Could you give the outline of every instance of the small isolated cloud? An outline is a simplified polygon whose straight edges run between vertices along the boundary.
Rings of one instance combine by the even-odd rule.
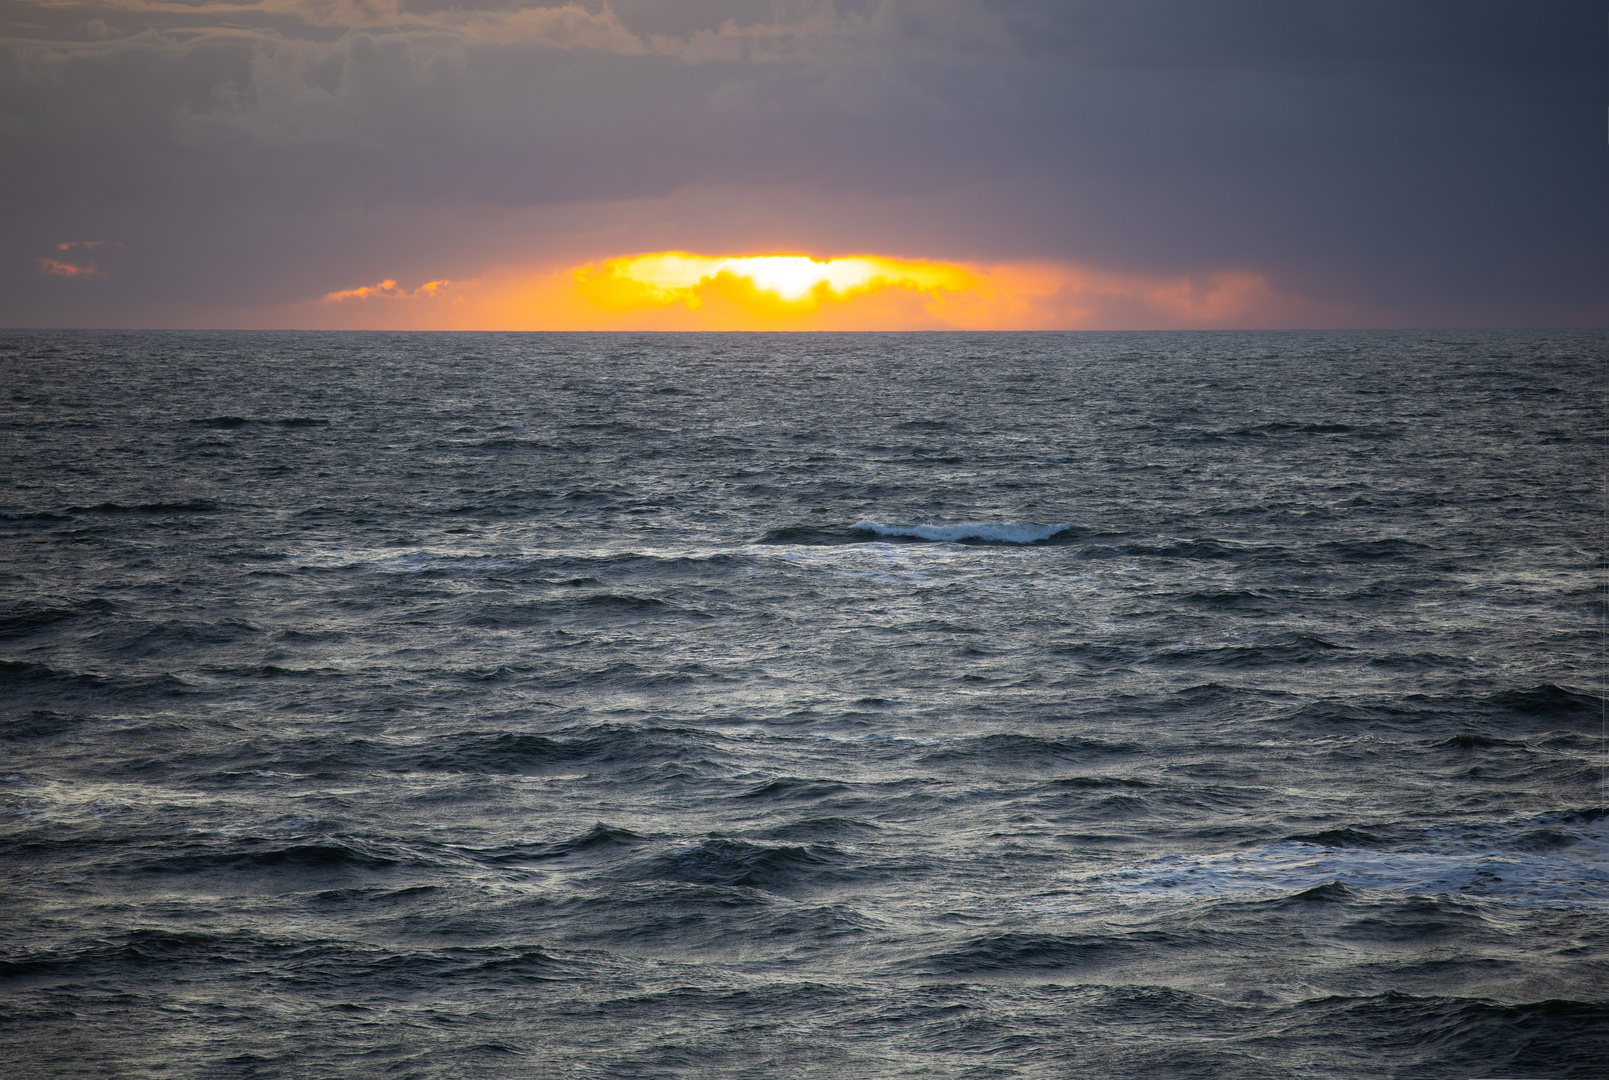
[[[352,300],[362,300],[378,297],[399,298],[408,295],[399,288],[396,280],[388,279],[376,284],[352,289],[330,292],[324,298],[326,302],[340,303]]]
[[[85,249],[87,250],[105,246],[106,242],[97,240],[95,241],[87,241],[65,242],[57,244],[58,251],[69,251],[75,249]]]
[[[40,273],[67,278],[88,277],[102,278],[106,276],[104,272],[99,270],[95,262],[91,261],[86,265],[82,265],[46,258],[38,260],[37,268]]]
[[[449,280],[430,281],[411,291],[402,289],[394,279],[387,279],[376,284],[328,293],[323,299],[328,303],[343,303],[354,300],[385,299],[405,300],[435,297],[444,290],[449,290],[456,284]]]

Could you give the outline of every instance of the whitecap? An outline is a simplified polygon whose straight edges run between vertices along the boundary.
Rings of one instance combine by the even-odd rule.
[[[1042,525],[1035,523],[967,523],[943,526],[923,525],[886,525],[863,519],[852,526],[853,531],[888,537],[905,537],[937,542],[959,542],[970,541],[988,543],[1023,545],[1044,541],[1072,528],[1069,523]]]
[[[1522,906],[1599,907],[1609,903],[1609,835],[1601,823],[1576,827],[1566,847],[1545,851],[1524,851],[1515,845],[1538,821],[1498,823],[1483,836],[1455,838],[1430,831],[1410,850],[1336,848],[1293,840],[1235,853],[1175,854],[1078,878],[1082,886],[1109,895],[1180,900],[1272,896],[1337,882],[1350,887],[1396,893],[1451,894]]]

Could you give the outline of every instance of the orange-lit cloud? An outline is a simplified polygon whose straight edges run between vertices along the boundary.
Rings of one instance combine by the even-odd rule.
[[[573,273],[580,293],[602,309],[613,311],[659,308],[679,304],[694,312],[705,307],[706,300],[719,298],[762,317],[785,319],[813,313],[825,306],[840,305],[863,295],[899,288],[929,296],[973,288],[973,276],[959,266],[935,263],[909,262],[869,256],[817,259],[802,255],[733,256],[702,256],[677,251],[608,260],[600,266],[588,265]]]
[[[57,245],[58,250],[65,252],[76,248],[89,249],[105,246],[106,241],[91,241],[64,242]]]
[[[96,262],[92,261],[85,265],[79,265],[46,258],[38,259],[37,266],[38,272],[46,274],[68,278],[85,277],[106,277],[105,273],[97,268]]]
[[[399,300],[434,298],[441,291],[452,287],[456,283],[446,280],[429,281],[411,292],[401,288],[395,280],[388,279],[372,285],[328,293],[322,300],[327,303],[341,303],[352,300],[363,300],[377,298]]]
[[[620,330],[1092,330],[1249,328],[1308,325],[1326,316],[1319,306],[1275,291],[1263,273],[1237,269],[1170,275],[1133,274],[1062,263],[969,264],[863,255],[825,258],[802,255],[713,255],[671,251],[608,258],[565,269],[495,267],[471,279],[432,281],[409,291],[393,279],[327,294],[320,302],[294,309],[296,325],[375,329]]]
[[[572,272],[578,294],[604,313],[635,313],[645,326],[723,329],[1018,329],[1215,326],[1266,317],[1272,293],[1264,276],[1250,272],[1228,271],[1193,276],[1151,277],[1054,264],[967,265],[865,256],[819,259],[802,256],[707,256],[668,252],[613,259]]]

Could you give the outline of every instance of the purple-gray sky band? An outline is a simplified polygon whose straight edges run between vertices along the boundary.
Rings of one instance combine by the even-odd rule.
[[[1360,325],[1602,325],[1609,321],[1604,8],[1588,2],[1195,2],[1040,0],[626,0],[544,7],[492,2],[49,3],[0,2],[0,325],[187,325],[248,308],[291,304],[371,281],[469,278],[493,263],[573,263],[631,251],[868,253],[977,262],[1060,260],[1117,272],[1180,274],[1239,268],[1265,274],[1276,290],[1351,309]],[[96,269],[77,276],[49,270],[44,260]],[[73,241],[104,241],[102,248],[60,250]]]

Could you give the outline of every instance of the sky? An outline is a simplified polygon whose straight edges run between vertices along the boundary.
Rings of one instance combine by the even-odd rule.
[[[1150,329],[1609,325],[1609,149],[1605,135],[1606,14],[1601,4],[1562,0],[589,0],[0,0],[0,326],[420,329]]]

